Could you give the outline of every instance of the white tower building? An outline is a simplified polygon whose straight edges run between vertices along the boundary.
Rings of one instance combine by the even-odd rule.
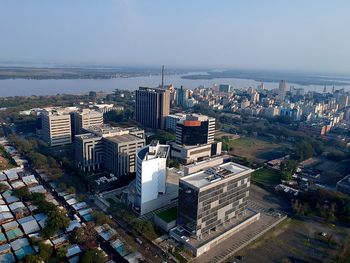
[[[137,152],[136,173],[137,206],[141,215],[154,210],[155,201],[160,194],[164,194],[166,190],[166,166],[167,158],[169,154],[170,146],[166,145],[161,145],[157,140],[152,141],[150,145],[144,147]]]

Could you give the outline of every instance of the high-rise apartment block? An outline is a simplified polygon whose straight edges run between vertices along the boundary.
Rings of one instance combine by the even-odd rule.
[[[72,143],[71,119],[69,110],[64,109],[48,109],[41,112],[41,116],[42,128],[42,136],[43,140],[51,146],[58,146]]]
[[[230,162],[216,166],[210,168],[181,178],[179,184],[178,211],[177,223],[192,237],[196,239],[201,239],[203,235],[208,234],[224,224],[237,217],[245,214],[249,193],[251,169],[235,163]]]
[[[136,173],[137,206],[139,211],[141,215],[156,209],[159,208],[156,201],[160,194],[164,194],[166,190],[166,164],[170,149],[170,146],[166,145],[162,145],[157,141],[152,141],[150,145],[144,147],[137,152]]]
[[[164,129],[166,116],[170,115],[169,114],[170,108],[170,95],[169,90],[164,89],[160,88],[154,88],[140,87],[136,92],[136,120],[142,124],[143,126],[155,129]]]
[[[288,86],[286,81],[285,80],[281,80],[279,83],[278,93],[277,98],[277,102],[282,103],[285,99],[286,94],[288,90]]]
[[[124,176],[135,171],[135,162],[137,150],[143,147],[145,143],[144,135],[144,131],[140,129],[132,127],[133,128],[126,128],[112,127],[108,125],[101,126],[93,126],[89,128],[86,128],[87,133],[75,136],[75,158],[76,164],[82,171],[93,171],[104,167],[105,169],[116,176]]]

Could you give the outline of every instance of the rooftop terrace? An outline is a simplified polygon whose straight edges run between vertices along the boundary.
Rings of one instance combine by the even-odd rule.
[[[207,186],[214,183],[228,178],[237,177],[253,172],[254,170],[239,164],[231,162],[223,164],[213,167],[207,169],[185,177],[180,179],[181,180],[195,187],[200,188]]]

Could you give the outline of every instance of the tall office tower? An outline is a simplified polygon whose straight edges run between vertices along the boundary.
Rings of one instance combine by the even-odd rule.
[[[231,92],[231,86],[228,84],[220,84],[219,86],[219,90],[220,92],[224,92],[226,93]]]
[[[145,143],[144,135],[144,131],[137,128],[126,128],[112,127],[108,125],[104,125],[100,127],[94,126],[85,129],[88,133],[75,136],[75,159],[77,167],[82,170],[87,171],[95,170],[103,167],[108,171],[116,176],[124,176],[131,172],[135,172],[135,159],[137,150],[143,147]]]
[[[288,88],[287,84],[285,80],[281,80],[279,83],[279,87],[278,91],[277,100],[279,103],[282,103],[285,99],[286,94],[288,90]]]
[[[80,109],[80,110],[72,112],[71,114],[72,118],[72,126],[73,134],[76,135],[83,133],[85,128],[93,126],[99,126],[103,125],[103,114],[104,113],[93,110],[87,109]]]
[[[181,178],[179,182],[178,211],[177,224],[187,231],[190,236],[196,239],[201,239],[203,235],[209,233],[234,218],[238,217],[245,214],[249,194],[250,180],[251,169],[235,163],[231,163],[222,164],[194,174]]]
[[[158,88],[154,88],[140,87],[136,92],[136,120],[142,124],[143,126],[155,129],[164,129],[166,116],[170,115],[169,114],[170,108],[170,97],[169,90],[162,89]]]
[[[59,146],[72,143],[71,130],[71,118],[69,112],[65,109],[48,109],[41,112],[42,128],[42,134],[43,140],[51,146]]]
[[[176,143],[180,145],[190,145],[209,144],[214,142],[215,128],[215,118],[209,117],[204,115],[192,114],[190,115],[186,115],[186,118],[179,121],[176,126]]]
[[[170,146],[166,145],[160,145],[158,141],[152,141],[150,145],[144,147],[137,152],[136,171],[136,181],[137,201],[137,205],[139,209],[141,215],[142,215],[151,211],[158,208],[155,201],[159,196],[160,194],[164,194],[166,190],[166,167],[167,159],[169,154]]]
[[[186,89],[181,86],[180,89],[177,90],[177,105],[181,107],[187,107],[187,101],[189,98],[189,90]]]

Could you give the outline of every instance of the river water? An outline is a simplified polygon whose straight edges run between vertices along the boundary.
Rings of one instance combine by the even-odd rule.
[[[62,94],[79,94],[86,93],[90,91],[98,91],[111,92],[116,89],[127,90],[134,90],[141,86],[145,86],[154,87],[160,84],[161,81],[160,76],[154,75],[153,76],[124,78],[104,79],[55,79],[43,80],[21,79],[14,79],[0,80],[0,97],[13,96],[47,95]],[[227,78],[219,79],[221,78],[207,80],[199,79],[194,80],[186,79],[182,79],[180,75],[165,75],[165,84],[172,84],[179,88],[182,85],[187,88],[193,89],[201,85],[207,87],[211,87],[215,84],[230,84],[235,88],[240,88],[257,87],[260,83],[253,80],[245,79]],[[323,86],[312,85],[304,86],[293,84],[289,84],[298,87],[303,87],[307,91],[323,91]],[[265,87],[268,89],[278,88],[278,83],[265,83]],[[350,90],[350,86],[345,86],[345,90]],[[337,90],[343,87],[336,87]],[[332,87],[328,87],[329,92]]]

